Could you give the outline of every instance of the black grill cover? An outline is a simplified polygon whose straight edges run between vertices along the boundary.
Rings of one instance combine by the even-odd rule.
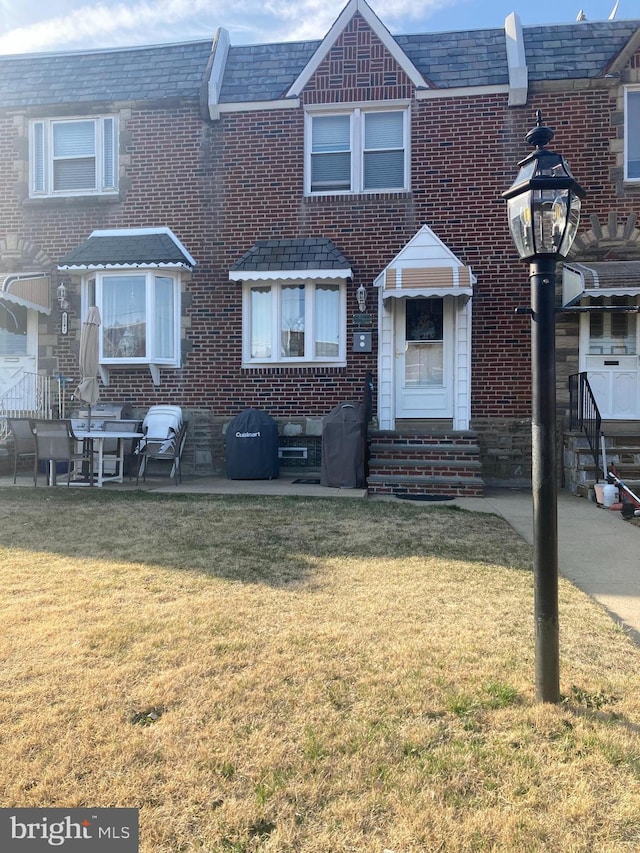
[[[276,421],[263,411],[250,408],[238,414],[229,424],[226,431],[226,470],[228,479],[274,479],[279,477],[278,440],[278,427]]]
[[[323,419],[321,471],[321,485],[333,487],[354,488],[363,488],[365,484],[364,459],[364,433],[366,426],[363,421],[362,406],[358,403],[342,403],[337,406]]]

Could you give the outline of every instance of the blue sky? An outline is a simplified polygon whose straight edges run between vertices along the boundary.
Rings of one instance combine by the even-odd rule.
[[[233,44],[248,44],[272,41],[291,41],[322,38],[345,5],[346,0],[238,0],[66,0],[0,0],[0,54],[82,49],[184,41],[211,37],[220,25],[228,29]],[[524,25],[575,21],[581,9],[588,20],[607,20],[616,4],[614,0],[464,0],[370,0],[370,5],[392,33],[416,33],[503,26],[505,17],[515,11]],[[640,17],[640,0],[619,0],[616,19]]]

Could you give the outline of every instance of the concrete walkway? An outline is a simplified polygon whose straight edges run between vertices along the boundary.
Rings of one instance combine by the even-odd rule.
[[[622,518],[620,511],[613,512],[583,498],[576,497],[560,489],[558,496],[558,561],[560,574],[601,604],[615,620],[623,625],[636,642],[640,642],[640,528]],[[456,503],[469,510],[494,513],[503,517],[526,541],[533,544],[533,509],[531,493],[506,489],[488,490],[484,499],[458,499]]]

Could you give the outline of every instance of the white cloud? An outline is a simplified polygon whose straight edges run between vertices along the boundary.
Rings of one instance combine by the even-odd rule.
[[[212,37],[218,26],[228,28],[234,43],[316,39],[323,37],[342,10],[344,3],[333,4],[330,0],[237,0],[232,5],[226,0],[139,0],[135,3],[101,1],[94,4],[75,6],[74,0],[53,0],[47,6],[40,1],[26,0],[19,4],[5,0],[0,0],[3,17],[3,33],[0,37],[0,53],[15,53],[159,43]],[[402,19],[425,18],[443,6],[455,4],[460,0],[380,0],[371,5],[392,30]]]

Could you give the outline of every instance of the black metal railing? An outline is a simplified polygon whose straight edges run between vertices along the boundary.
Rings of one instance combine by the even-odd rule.
[[[601,470],[600,460],[601,416],[585,371],[580,373],[569,376],[570,414],[570,430],[578,429],[585,433],[594,461],[596,472],[596,478],[600,479]],[[602,471],[604,477],[607,473]]]

